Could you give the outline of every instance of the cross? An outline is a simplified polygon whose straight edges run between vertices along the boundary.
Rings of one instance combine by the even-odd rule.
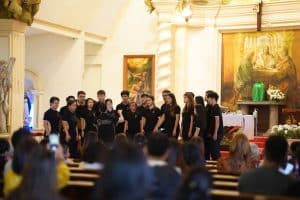
[[[261,31],[262,21],[262,8],[263,4],[262,0],[259,0],[258,8],[257,15],[257,31],[259,32]]]

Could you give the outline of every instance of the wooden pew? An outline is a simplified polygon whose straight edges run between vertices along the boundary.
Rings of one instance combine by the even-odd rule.
[[[213,181],[213,188],[216,189],[231,190],[237,190],[238,186],[238,182],[224,181]]]
[[[213,174],[212,177],[213,175],[213,180],[225,181],[238,182],[239,180],[239,176],[233,175],[217,174]]]
[[[73,180],[82,181],[94,181],[94,182],[98,180],[100,176],[98,174],[94,174],[78,173],[71,173],[70,176],[70,180],[73,181],[71,180],[75,181]]]
[[[100,174],[101,172],[101,170],[85,169],[77,167],[69,167],[70,172],[73,173],[79,173],[94,174]]]

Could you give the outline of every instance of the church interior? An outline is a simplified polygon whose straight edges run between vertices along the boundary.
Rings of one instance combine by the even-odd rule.
[[[187,199],[222,200],[230,199],[253,200],[259,197],[272,200],[291,200],[300,198],[300,53],[300,0],[0,0],[0,171],[0,199],[107,199]],[[154,172],[155,185],[145,177],[148,171]]]

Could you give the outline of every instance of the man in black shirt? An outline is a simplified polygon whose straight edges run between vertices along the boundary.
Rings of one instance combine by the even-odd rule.
[[[167,99],[168,94],[172,93],[170,92],[172,91],[166,89],[162,91],[162,97],[164,102],[161,106],[161,112],[165,112],[167,108],[166,97]]]
[[[147,108],[147,99],[148,95],[144,93],[144,94],[141,95],[141,100],[142,104],[138,106],[137,111],[141,116],[142,114]]]
[[[61,117],[65,115],[67,111],[68,107],[67,105],[65,106],[61,107],[60,111],[59,112],[59,113]],[[68,96],[66,99],[66,104],[68,104],[69,101],[75,101],[75,97],[73,96]]]
[[[208,106],[209,104],[209,111],[207,112],[208,118],[207,125],[208,127],[206,136],[205,141],[205,154],[206,160],[210,160],[211,157],[212,159],[213,160],[218,160],[220,157],[220,145],[221,141],[223,138],[223,122],[221,110],[218,104],[217,103],[219,97],[217,93],[215,92],[210,92],[206,95]]]
[[[78,91],[77,94],[77,102],[76,115],[79,120],[78,127],[78,131],[80,136],[83,138],[84,134],[85,125],[84,121],[84,117],[86,116],[87,109],[85,105],[86,97],[86,93],[83,91]]]
[[[59,98],[57,97],[51,97],[50,100],[50,107],[44,114],[44,119],[43,117],[44,123],[45,135],[48,136],[49,134],[54,133],[58,134],[59,132],[60,119],[59,112],[57,111],[59,104]]]
[[[106,111],[106,107],[105,102],[106,94],[104,90],[99,90],[97,93],[98,103],[97,101],[94,105],[94,108],[93,109],[96,114],[96,117],[99,113],[104,112]]]
[[[148,138],[151,135],[158,121],[160,116],[161,116],[161,112],[159,108],[157,108],[154,104],[154,97],[152,96],[148,96],[147,99],[147,103],[148,107],[142,114],[141,132],[145,134]]]
[[[121,112],[122,112],[123,117],[126,118],[127,116],[128,111],[129,113],[129,91],[125,90],[124,89],[121,93],[122,101],[121,103],[117,105],[116,109],[118,113]],[[116,128],[116,134],[121,133],[125,132],[124,131],[125,122],[121,123],[120,122]]]

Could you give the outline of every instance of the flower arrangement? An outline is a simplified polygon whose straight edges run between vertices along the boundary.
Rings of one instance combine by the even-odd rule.
[[[268,90],[267,91],[268,96],[269,94],[269,99],[272,101],[281,101],[285,99],[285,94],[279,89],[273,86],[270,86]]]
[[[271,134],[278,135],[285,137],[287,139],[300,139],[300,125],[290,125],[284,124],[286,125],[276,125],[272,127]]]

